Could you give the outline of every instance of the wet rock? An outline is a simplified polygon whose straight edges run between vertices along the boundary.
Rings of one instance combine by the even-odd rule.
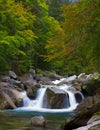
[[[27,87],[26,93],[27,91],[27,96],[31,99],[35,99],[36,98],[36,94],[38,89],[38,86],[37,85],[33,86],[29,87],[31,86]]]
[[[95,95],[96,91],[99,87],[100,83],[100,80],[97,80],[93,79],[91,80],[86,84],[88,85],[82,86],[85,88],[82,88],[88,92],[88,95],[93,96],[91,95]]]
[[[38,126],[45,127],[47,123],[47,120],[42,116],[34,116],[31,120],[31,124],[34,126]]]
[[[48,108],[55,109],[66,108],[70,106],[69,102],[69,98],[65,91],[62,90],[56,87],[49,87],[51,88],[47,88],[44,100],[44,103],[43,107]]]
[[[88,120],[91,118],[94,113],[99,111],[100,109],[100,94],[99,96],[100,92],[99,94],[100,91],[98,90],[95,96],[88,97],[80,103],[76,110],[75,109],[76,115],[66,120],[66,122],[63,126],[63,129],[66,130],[66,129],[71,130],[79,127],[82,126],[86,125]]]
[[[77,103],[79,103],[83,100],[82,95],[78,92],[76,93],[75,94],[75,98]]]

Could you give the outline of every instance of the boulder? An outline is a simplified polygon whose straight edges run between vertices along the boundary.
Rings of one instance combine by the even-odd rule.
[[[83,90],[87,91],[88,95],[92,96],[96,94],[96,90],[98,89],[100,84],[100,80],[94,79],[93,79],[89,81],[86,85],[82,87],[83,89]]]
[[[39,78],[39,82],[40,84],[49,85],[51,84],[51,82],[50,78],[46,77],[43,77],[43,76]]]
[[[86,123],[88,124],[85,126],[80,127],[74,130],[86,130],[88,127],[88,130],[100,130],[100,112],[99,112],[95,114],[89,119],[90,120]]]
[[[100,120],[100,112],[95,113],[92,117],[91,117],[87,123],[87,125],[91,124],[96,121]]]
[[[67,84],[72,84],[74,81],[75,83],[75,81],[77,77],[78,76],[74,75],[66,78],[62,78],[62,80],[56,85],[62,86],[60,85]]]
[[[65,91],[62,90],[56,87],[49,87],[48,89],[47,87],[46,93],[44,98],[44,102],[43,100],[44,104],[43,107],[48,108],[55,109],[66,108],[70,106],[69,102],[69,98]]]
[[[31,86],[29,87],[33,86],[37,85],[37,84],[36,80],[34,80],[31,74],[27,74],[23,75],[23,76],[19,78],[22,83],[24,84],[24,85],[26,89],[28,85],[28,87]]]
[[[39,87],[40,86],[36,85],[34,86],[27,86],[26,93],[27,91],[27,96],[31,99],[35,99],[36,98],[36,94]]]
[[[71,130],[79,127],[82,126],[86,125],[88,120],[92,117],[93,114],[99,111],[100,111],[100,92],[99,94],[100,90],[99,88],[95,96],[88,97],[80,103],[76,110],[75,109],[76,114],[72,117],[66,120],[66,121],[62,126],[63,129],[66,130],[66,129]]]
[[[34,116],[31,120],[31,124],[34,126],[38,126],[45,127],[47,123],[47,120],[42,116]]]
[[[81,93],[77,91],[74,95],[75,95],[75,98],[77,103],[81,103],[81,101],[82,101],[84,97]]]
[[[6,88],[11,87],[11,84],[10,84],[6,82],[0,82],[0,90],[2,88]]]
[[[36,77],[36,71],[33,69],[29,69],[29,72],[32,76],[34,80]]]
[[[94,122],[95,124],[88,129],[89,130],[100,130],[100,122],[99,120],[98,124]]]
[[[20,79],[22,83],[24,86],[24,88],[27,92],[28,97],[32,99],[34,99],[36,95],[37,89],[39,88],[39,84],[35,81],[37,80],[34,80],[31,74],[27,74],[22,77],[20,77]]]
[[[1,89],[0,90],[0,109],[13,108],[14,109],[19,106],[21,105],[23,98],[20,93],[20,92],[17,91],[17,90],[10,88],[3,88]]]
[[[100,130],[100,120],[96,121],[94,121],[94,122],[88,125],[80,127],[76,129],[73,130]]]
[[[99,73],[98,75],[94,74],[87,75],[83,74],[84,75],[79,75],[77,79],[75,81],[73,85],[85,95],[83,96],[90,96],[95,95],[96,91],[98,88],[100,83],[99,76],[98,77]]]
[[[1,82],[8,82],[10,80],[10,76],[4,75],[0,75],[0,78]]]
[[[16,76],[15,72],[11,71],[9,71],[9,76],[14,79],[17,79],[17,74]]]
[[[44,77],[48,77],[52,80],[58,80],[62,78],[62,76],[58,74],[55,73],[57,72],[44,71],[46,72],[42,72]]]

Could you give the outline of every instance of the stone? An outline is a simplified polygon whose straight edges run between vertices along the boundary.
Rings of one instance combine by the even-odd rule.
[[[10,71],[9,72],[9,76],[12,78],[16,79],[17,77],[18,76],[14,73],[16,72]]]
[[[87,125],[88,120],[90,119],[93,114],[100,111],[100,92],[99,94],[100,90],[99,92],[100,89],[98,89],[96,95],[89,97],[88,97],[85,99],[80,103],[75,111],[76,114],[72,117],[66,120],[66,123],[62,126],[61,127],[65,130],[67,129],[70,130],[83,126]]]
[[[43,77],[43,76],[39,78],[39,83],[42,84],[47,85],[45,84],[50,85],[51,83],[51,82],[50,78],[46,77]]]
[[[89,119],[90,120],[86,123],[88,124],[86,125],[91,124],[96,121],[100,120],[100,112],[99,112],[95,114]]]
[[[17,108],[13,101],[12,100],[9,96],[9,95],[4,92],[2,92],[2,96],[3,95],[5,99],[8,103],[13,109]]]
[[[69,98],[66,92],[56,87],[49,87],[51,88],[47,88],[44,98],[44,99],[43,103],[44,101],[43,107],[46,108],[57,109],[66,108],[70,106],[69,102]]]
[[[31,120],[31,124],[34,126],[38,126],[45,127],[47,123],[47,120],[42,116],[34,116]]]
[[[20,106],[21,102],[22,102],[23,98],[20,92],[16,90],[13,88],[4,88],[0,89],[0,109],[4,109],[9,108],[14,109],[19,106]]]
[[[80,127],[76,129],[72,129],[75,130],[100,130],[100,120],[96,121],[94,121],[94,122],[85,126]]]
[[[0,78],[1,82],[8,82],[10,79],[10,77],[5,75],[0,75]]]
[[[93,126],[92,126],[87,130],[100,130],[100,121],[99,124],[97,124]]]
[[[33,69],[29,69],[29,72],[32,76],[34,79],[36,76],[36,71]]]

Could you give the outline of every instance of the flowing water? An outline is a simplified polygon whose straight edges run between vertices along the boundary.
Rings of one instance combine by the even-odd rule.
[[[77,106],[78,105],[77,101],[73,92],[68,89],[72,86],[70,85],[63,85],[58,88],[60,89],[66,92],[66,93],[69,97],[69,100],[70,106],[66,107],[67,108],[57,109],[43,108],[43,100],[46,92],[47,86],[43,87],[40,88],[37,92],[37,96],[35,100],[30,100],[25,91],[21,93],[23,97],[23,107],[20,107],[16,109],[12,110],[5,110],[5,112],[0,112],[0,130],[54,130],[58,127],[60,127],[62,123],[63,123],[65,119],[74,114],[74,110]],[[37,115],[41,116],[40,115],[44,116],[47,120],[48,121],[47,125],[48,126],[44,128],[42,127],[35,127],[31,126],[31,118],[34,116],[39,116]],[[80,92],[76,92],[79,93],[82,99],[84,99],[84,98]],[[74,76],[67,80],[71,80],[76,77]],[[55,84],[59,83],[59,81],[56,81],[55,80]],[[62,79],[61,81],[65,80],[66,79]],[[51,86],[49,86],[49,87],[53,87]]]
[[[57,112],[55,113],[60,113],[72,111],[76,108],[78,104],[74,94],[72,91],[71,91],[67,89],[71,88],[71,85],[61,85],[63,86],[59,87],[59,89],[65,91],[66,93],[67,95],[68,93],[70,106],[65,108],[59,109],[55,109],[43,108],[43,101],[44,97],[47,87],[48,86],[40,88],[37,93],[37,98],[34,100],[30,100],[27,95],[25,91],[23,92],[22,93],[24,99],[23,100],[23,107],[15,109],[17,110],[21,110],[32,111],[44,112],[53,113]],[[83,95],[78,91],[76,92],[79,93],[81,98],[82,98],[82,100],[84,99]]]
[[[73,115],[74,113],[75,112],[61,113],[48,113],[32,111],[20,111],[22,110],[18,111],[10,110],[8,112],[8,110],[3,113],[0,113],[0,130],[57,130],[55,129],[61,126],[61,125],[65,120],[67,118]],[[33,127],[31,124],[31,119],[33,116],[37,116],[40,115],[44,116],[47,120],[48,124],[47,122],[47,127]]]

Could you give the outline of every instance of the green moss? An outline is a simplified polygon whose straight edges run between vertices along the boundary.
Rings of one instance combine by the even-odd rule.
[[[94,115],[100,116],[100,110],[98,113],[97,111]]]

